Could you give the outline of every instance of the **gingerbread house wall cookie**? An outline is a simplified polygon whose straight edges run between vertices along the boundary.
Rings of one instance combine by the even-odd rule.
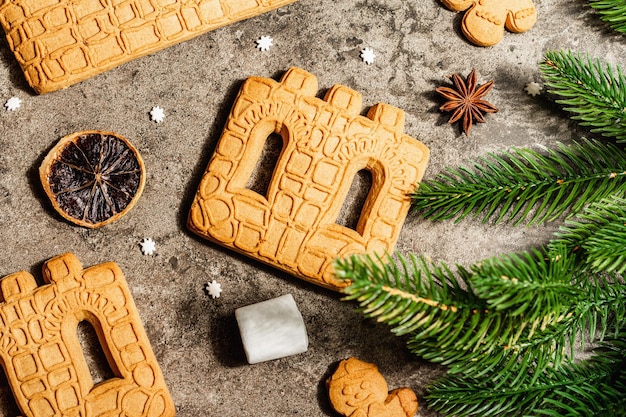
[[[200,184],[188,217],[188,228],[198,235],[309,281],[334,290],[339,290],[347,284],[334,278],[332,263],[335,258],[357,253],[392,252],[410,206],[410,197],[424,173],[429,155],[428,147],[404,134],[404,111],[385,104],[377,104],[370,109],[366,117],[360,115],[362,104],[361,94],[344,86],[336,85],[329,90],[323,100],[315,97],[319,86],[316,77],[300,68],[290,68],[278,83],[272,79],[252,77],[245,81],[234,104],[221,137]],[[265,197],[245,187],[269,135],[274,133],[282,136],[283,146]],[[362,169],[369,170],[372,176],[372,186],[362,210],[356,230],[337,224],[336,220],[355,176]]]
[[[174,406],[122,272],[115,263],[106,263],[83,269],[77,257],[68,253],[47,261],[44,266],[44,278],[47,284],[38,287],[33,276],[23,270],[0,279],[0,359],[18,406],[24,417],[77,416],[93,417],[104,416],[170,417],[175,415]],[[84,319],[94,327],[115,377],[94,385],[77,333],[77,326]]]
[[[61,0],[0,0],[0,23],[4,29],[9,46],[14,53],[29,84],[40,94],[61,89],[138,57],[151,53],[222,26],[257,15],[290,3],[296,0]]]

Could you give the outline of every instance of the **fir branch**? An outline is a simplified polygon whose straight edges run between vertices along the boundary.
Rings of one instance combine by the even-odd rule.
[[[495,386],[490,375],[477,378],[460,375],[448,375],[431,385],[426,396],[430,407],[444,414],[458,417],[521,416],[535,415],[558,416],[614,416],[623,415],[626,403],[624,388],[626,384],[626,348],[624,342],[625,332],[618,338],[598,349],[592,358],[579,364],[568,363],[560,367],[550,368],[541,374],[539,378],[533,378],[529,373],[517,386]]]
[[[616,31],[623,33],[626,33],[626,0],[590,0],[590,6],[596,10],[602,20],[609,24],[610,27]]]
[[[530,372],[538,376],[546,368],[560,364],[566,357],[567,346],[573,346],[575,339],[588,330],[594,337],[596,327],[600,327],[600,335],[613,328],[612,309],[614,304],[621,304],[621,311],[626,310],[626,285],[612,285],[607,288],[602,280],[595,281],[571,276],[571,262],[567,260],[552,260],[537,252],[503,260],[487,260],[468,271],[460,267],[456,275],[444,264],[437,265],[412,255],[408,261],[399,255],[399,265],[390,258],[383,259],[366,256],[354,256],[335,262],[335,270],[338,277],[351,280],[351,285],[344,290],[346,300],[356,300],[363,315],[391,325],[394,334],[408,336],[408,348],[421,358],[449,366],[449,372],[481,376],[499,368],[500,374],[491,377],[499,385],[516,386],[522,377]],[[489,291],[488,284],[499,280],[505,283],[499,287],[503,294]],[[502,275],[512,277],[518,275],[517,282],[501,279]]]
[[[518,255],[514,254],[497,258],[492,258],[473,267],[474,274],[471,279],[471,285],[474,292],[481,298],[487,301],[490,307],[496,311],[507,310],[507,314],[515,316],[524,315],[528,319],[535,321],[534,326],[539,325],[538,320],[545,322],[547,316],[560,316],[568,306],[567,301],[580,296],[580,289],[572,285],[576,271],[575,264],[575,257],[566,257],[563,250],[555,249],[548,259],[540,251],[536,250]]]
[[[612,195],[586,208],[573,220],[568,220],[559,230],[550,244],[551,249],[564,244],[571,251],[582,249],[581,257],[593,271],[615,272],[621,275],[626,269],[626,210],[626,198],[616,195]]]
[[[518,224],[528,219],[529,224],[554,220],[567,211],[576,212],[586,205],[616,192],[624,192],[626,188],[626,153],[616,146],[592,140],[583,140],[570,146],[559,144],[556,150],[544,149],[542,154],[529,149],[515,149],[503,155],[490,154],[473,163],[471,168],[448,169],[434,179],[422,182],[413,196],[413,211],[422,211],[424,217],[438,220],[454,218],[458,221],[473,213],[475,217],[482,215],[483,223],[495,217],[496,223],[505,219]]]
[[[466,289],[469,272],[461,268],[456,276],[445,264],[437,265],[431,264],[424,258],[411,255],[408,260],[399,255],[399,265],[392,261],[390,257],[384,259],[356,255],[335,261],[335,272],[337,277],[350,280],[352,284],[344,289],[345,299],[359,302],[359,310],[366,316],[387,324],[392,327],[392,332],[399,336],[409,336],[409,349],[425,359],[448,365],[459,363],[472,364],[472,358],[480,356],[480,352],[486,350],[495,343],[493,338],[487,338],[491,327],[500,328],[496,315],[487,315],[487,304]],[[488,355],[487,359],[502,360]]]
[[[556,102],[564,106],[564,110],[572,113],[572,119],[579,121],[581,125],[591,127],[591,132],[607,137],[615,138],[618,142],[626,142],[626,79],[619,65],[615,71],[608,63],[604,64],[599,60],[593,60],[589,57],[562,51],[548,51],[545,56],[545,60],[538,65],[546,83],[549,92],[559,97]]]
[[[620,329],[626,328],[626,285],[616,275],[591,275],[582,273],[577,275],[572,285],[580,288],[583,294],[575,304],[570,305],[567,311],[557,325],[545,329],[540,335],[535,337],[530,341],[522,345],[522,348],[552,341],[557,346],[564,347],[569,345],[571,350],[570,356],[574,356],[575,340],[579,340],[581,347],[585,346],[586,338],[592,343],[604,340],[607,333],[615,335],[619,333]]]
[[[441,326],[446,319],[452,326],[459,315],[479,309],[484,310],[487,306],[471,293],[463,289],[467,285],[464,281],[470,274],[460,267],[458,279],[446,265],[430,265],[425,258],[411,255],[409,259],[399,256],[399,265],[388,256],[384,258],[356,255],[335,261],[335,273],[338,278],[351,281],[351,285],[343,290],[346,295],[345,300],[355,300],[361,305],[360,312],[369,317],[373,317],[394,327],[392,331],[399,336],[409,334],[435,323]]]

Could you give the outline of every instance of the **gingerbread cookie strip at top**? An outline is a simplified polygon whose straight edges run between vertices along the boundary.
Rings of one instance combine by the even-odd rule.
[[[222,26],[251,17],[290,3],[296,0],[28,0],[2,0],[0,4],[0,23],[4,28],[9,45],[13,51],[29,83],[37,93],[45,93],[64,88],[138,57],[151,53]]]
[[[378,104],[371,108],[366,117],[360,115],[362,103],[361,94],[344,86],[336,85],[329,90],[323,100],[316,97],[318,86],[316,77],[300,68],[290,68],[279,83],[271,79],[252,77],[246,80],[233,107],[220,140],[201,182],[189,215],[188,228],[199,235],[316,284],[338,291],[348,283],[335,279],[332,264],[335,258],[358,253],[385,253],[393,250],[411,203],[409,194],[414,192],[426,169],[429,151],[425,145],[403,133],[405,112],[389,105]],[[282,137],[283,147],[265,196],[245,187],[267,139],[274,132]],[[372,178],[372,186],[362,209],[356,230],[337,224],[337,219],[355,176],[361,170],[370,171]]]

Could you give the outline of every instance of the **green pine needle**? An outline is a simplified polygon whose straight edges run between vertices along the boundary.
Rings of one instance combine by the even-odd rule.
[[[523,416],[537,415],[558,417],[601,416],[626,416],[626,398],[624,389],[626,385],[626,333],[622,332],[618,338],[598,349],[592,358],[579,364],[567,363],[560,367],[546,369],[538,379],[527,374],[516,387],[502,386],[496,388],[489,375],[479,378],[461,375],[449,375],[431,385],[426,396],[430,407],[444,414],[458,417]]]
[[[527,319],[535,319],[533,330],[549,317],[559,317],[568,307],[567,303],[581,295],[579,288],[572,286],[576,272],[575,257],[562,256],[556,249],[552,259],[546,258],[537,250],[525,254],[503,256],[480,263],[471,270],[475,273],[471,279],[472,288],[475,293],[497,311],[506,310],[508,315],[515,316],[524,315]]]
[[[601,19],[607,23],[614,30],[622,33],[626,33],[626,0],[590,0],[590,4],[599,14]]]
[[[344,290],[346,300],[357,300],[362,307],[361,311],[366,315],[387,323],[394,327],[393,332],[398,335],[405,335],[428,327],[434,323],[438,326],[446,326],[440,321],[448,318],[455,318],[472,311],[480,304],[479,309],[484,310],[486,305],[464,289],[469,272],[459,268],[459,278],[445,265],[430,264],[425,258],[412,256],[407,260],[399,255],[399,265],[391,261],[390,257],[383,258],[357,255],[335,261],[335,271],[338,278],[352,281],[351,285]],[[458,325],[449,320],[451,326]]]
[[[617,195],[612,195],[586,208],[573,220],[568,220],[556,234],[550,245],[553,248],[560,245],[566,245],[571,251],[584,250],[582,256],[588,266],[594,271],[615,272],[622,275],[626,270],[626,199]]]
[[[412,196],[414,210],[431,219],[462,219],[471,215],[486,221],[534,224],[570,215],[546,250],[496,257],[465,268],[457,265],[456,270],[414,255],[406,258],[355,256],[334,262],[336,275],[352,282],[344,291],[346,300],[355,300],[364,315],[389,325],[394,333],[407,339],[408,349],[424,359],[448,366],[448,375],[428,388],[429,406],[450,416],[626,416],[626,283],[621,275],[626,271],[626,152],[621,147],[592,140],[583,140],[570,146],[560,144],[554,149],[516,149],[500,155],[490,154],[471,163],[469,167],[449,168],[433,180],[424,181]],[[567,52],[548,52],[540,68],[550,91],[580,125],[591,127],[592,132],[626,143],[626,80],[620,68]],[[593,6],[607,16],[607,21],[618,27],[626,25],[625,0],[590,0]],[[591,360],[574,363],[575,347],[604,341]]]
[[[579,121],[581,125],[591,127],[592,133],[598,133],[606,137],[614,138],[619,142],[626,142],[626,78],[618,65],[615,70],[608,64],[604,64],[599,60],[592,60],[590,57],[563,51],[550,51],[545,54],[545,59],[539,66],[546,83],[549,92],[559,97],[556,102],[564,106],[564,110],[572,113],[572,119]]]
[[[423,217],[439,220],[455,218],[459,221],[469,215],[482,216],[483,223],[495,218],[496,223],[503,220],[512,221],[517,224],[527,220],[530,224],[554,220],[567,211],[576,212],[586,205],[599,200],[615,192],[624,192],[626,188],[626,153],[616,146],[592,140],[584,140],[569,146],[559,144],[556,150],[542,148],[543,154],[527,149],[516,149],[503,155],[490,154],[473,163],[471,168],[448,169],[434,179],[423,181],[413,196],[413,210],[422,212]]]
[[[515,386],[531,371],[538,377],[543,370],[551,366],[557,366],[566,359],[576,340],[588,332],[592,339],[616,328],[612,304],[621,304],[619,311],[626,311],[626,285],[608,284],[605,280],[591,280],[586,276],[575,275],[576,268],[563,252],[552,259],[537,251],[516,256],[495,258],[476,265],[469,271],[461,267],[454,273],[444,264],[436,264],[412,255],[407,260],[399,255],[396,263],[390,256],[383,259],[362,255],[335,261],[335,271],[338,277],[350,280],[352,285],[344,289],[345,299],[357,301],[362,314],[390,325],[394,334],[406,336],[409,349],[421,358],[449,366],[449,373],[479,376],[491,373],[495,384]],[[495,369],[499,369],[498,376],[492,374]],[[620,314],[620,323],[626,315]]]

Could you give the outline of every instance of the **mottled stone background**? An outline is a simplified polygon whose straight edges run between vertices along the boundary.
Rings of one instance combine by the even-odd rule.
[[[324,381],[339,360],[351,356],[378,364],[391,388],[409,386],[422,396],[429,381],[441,374],[443,369],[415,358],[385,326],[363,318],[337,294],[320,289],[192,236],[184,227],[191,200],[242,81],[250,75],[278,78],[291,66],[300,66],[318,77],[321,95],[334,84],[343,84],[362,93],[365,108],[381,101],[406,110],[406,132],[431,148],[431,160],[425,178],[432,178],[447,166],[459,166],[471,158],[515,147],[567,143],[586,134],[544,95],[532,97],[523,92],[527,81],[540,81],[537,64],[547,50],[572,49],[624,66],[626,38],[606,28],[585,0],[535,0],[539,19],[531,32],[506,35],[496,47],[480,48],[469,44],[460,33],[460,15],[446,10],[439,1],[361,0],[299,0],[289,6],[200,36],[50,95],[37,96],[29,89],[5,41],[0,43],[0,102],[17,95],[24,103],[15,113],[0,108],[0,240],[1,244],[0,277],[24,269],[39,277],[43,261],[70,250],[87,266],[115,260],[124,271],[180,417],[215,416],[333,416],[324,388]],[[51,209],[38,180],[38,167],[48,150],[64,135],[89,128],[114,131],[130,139],[142,153],[148,170],[146,189],[137,206],[126,217],[97,231],[71,226]],[[431,222],[411,214],[396,246],[403,253],[427,254],[438,260],[466,265],[489,256],[521,250],[547,242],[557,223],[532,227],[483,224],[478,220]],[[310,349],[304,354],[251,366],[246,363],[234,315],[234,309],[288,293],[292,293],[303,315],[310,339]],[[487,98],[500,109],[466,137],[437,110],[440,100],[434,92],[453,72],[467,73],[476,68],[481,83],[493,79],[496,85]],[[4,376],[0,376],[0,416],[17,414]],[[222,284],[223,295],[214,301],[202,290],[205,283],[214,279]],[[137,243],[148,236],[157,242],[157,255],[143,256]],[[274,47],[264,53],[255,48],[255,40],[264,34],[274,37]],[[166,119],[160,124],[150,121],[149,110],[157,105],[165,109]],[[363,47],[373,48],[377,60],[368,67],[358,56]],[[358,202],[367,184],[366,176],[357,180],[351,197]],[[342,215],[347,223],[359,215],[357,206]],[[419,416],[436,416],[422,401]],[[93,339],[86,335],[85,348],[90,358]],[[255,172],[261,177],[270,175],[271,165]],[[103,368],[96,354],[92,367]]]

